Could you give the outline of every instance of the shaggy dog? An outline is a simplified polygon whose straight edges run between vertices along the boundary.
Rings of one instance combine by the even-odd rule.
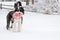
[[[10,11],[7,15],[7,24],[6,28],[8,31],[9,28],[10,22],[10,20],[12,24],[14,21],[12,19],[13,12],[14,13],[18,11],[22,12],[24,16],[24,10],[20,1],[18,1],[18,2],[14,4],[15,11],[14,9],[14,11]],[[20,19],[23,21],[23,18]],[[19,6],[18,7],[18,5],[19,5]],[[12,26],[11,27],[12,29]]]

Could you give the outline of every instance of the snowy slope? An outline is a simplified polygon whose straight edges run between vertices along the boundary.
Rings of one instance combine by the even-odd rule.
[[[24,19],[23,22],[22,31],[21,32],[17,32],[7,31],[6,28],[6,16],[10,10],[6,10],[2,9],[1,11],[0,9],[0,21],[1,19],[0,24],[0,40],[60,40],[60,15],[45,15],[37,13],[31,12],[27,12],[25,11]]]

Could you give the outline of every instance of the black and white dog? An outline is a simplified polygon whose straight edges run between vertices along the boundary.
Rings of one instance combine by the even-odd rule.
[[[6,29],[8,30],[10,27],[10,22],[13,23],[15,21],[12,20],[12,16],[14,13],[19,11],[23,13],[24,16],[24,8],[22,6],[21,2],[19,0],[18,2],[14,4],[15,11],[14,9],[14,11],[10,11],[7,15],[7,24]],[[21,23],[23,22],[23,18],[21,18],[22,22]],[[12,26],[11,27],[12,29]]]

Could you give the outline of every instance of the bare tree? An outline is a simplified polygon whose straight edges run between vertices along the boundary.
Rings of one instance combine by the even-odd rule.
[[[32,4],[34,4],[34,0],[32,0]]]
[[[29,0],[26,0],[26,5],[29,5]]]
[[[0,3],[0,9],[2,9],[2,3]]]

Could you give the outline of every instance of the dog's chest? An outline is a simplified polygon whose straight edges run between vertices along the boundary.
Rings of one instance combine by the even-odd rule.
[[[21,18],[22,14],[21,16],[21,13],[17,12],[15,12],[12,17],[15,19],[17,19]]]

